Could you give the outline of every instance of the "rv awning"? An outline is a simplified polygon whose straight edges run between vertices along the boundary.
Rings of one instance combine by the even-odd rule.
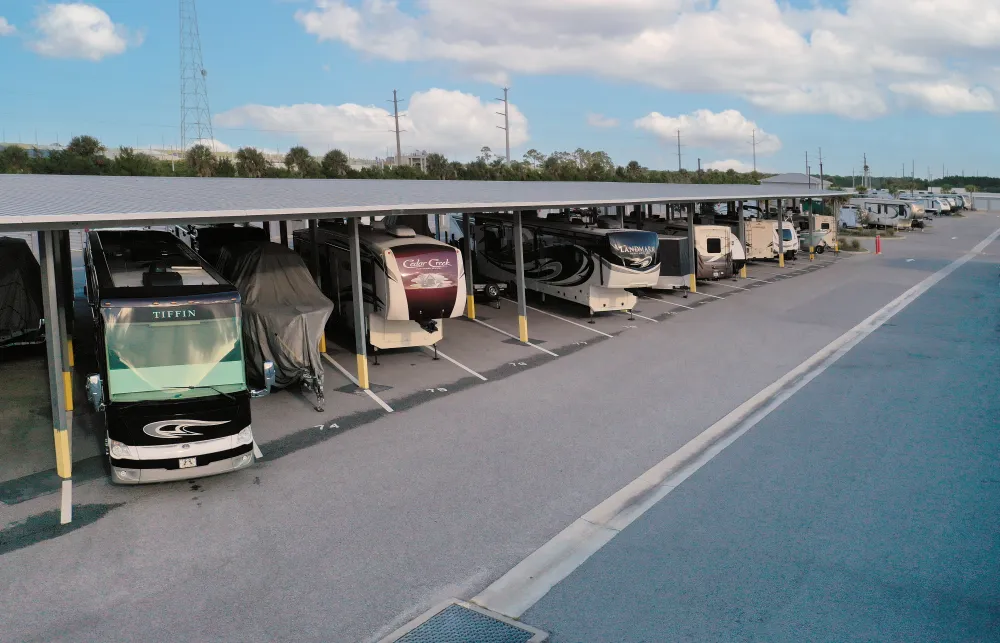
[[[667,203],[710,202],[788,198],[829,198],[852,193],[780,186],[664,184],[654,183],[513,182],[402,180],[257,179],[27,175],[0,175],[0,231],[114,227],[181,223],[236,222],[381,215],[428,214]]]

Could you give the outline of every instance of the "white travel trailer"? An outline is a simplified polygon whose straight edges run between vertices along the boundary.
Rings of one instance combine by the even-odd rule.
[[[746,253],[735,232],[727,225],[695,224],[695,247],[697,255],[696,279],[717,279],[730,277],[740,270],[746,262]],[[687,241],[687,226],[681,223],[664,225],[667,234],[661,234],[661,270],[666,263],[672,263],[666,253],[664,244],[670,240],[682,237]],[[684,263],[685,274],[690,274],[690,263]]]
[[[373,226],[359,226],[364,309],[367,317],[368,341],[377,350],[434,345],[443,338],[443,319],[461,316],[465,309],[466,279],[461,252],[454,247],[426,236],[418,235],[408,226],[378,223]],[[333,321],[352,329],[354,322],[349,247],[350,229],[339,221],[323,221],[317,229],[319,248],[319,283],[325,295],[335,303]],[[298,230],[293,236],[295,250],[311,265],[312,247],[309,230]]]
[[[545,218],[524,216],[522,220],[523,256],[526,288],[587,306],[591,312],[631,310],[637,304],[637,296],[625,289],[656,287],[660,274],[659,241],[656,232],[611,227],[617,225],[605,219],[599,219],[599,226],[557,220],[568,218],[555,213]],[[478,214],[474,218],[475,259],[478,276],[503,282],[514,282],[516,276],[514,227],[509,218]]]
[[[781,222],[782,237],[779,241],[778,232],[778,220],[751,220],[745,222],[745,236],[746,246],[745,251],[747,260],[762,259],[777,259],[782,248],[786,259],[793,259],[799,248],[799,239],[793,223],[786,221]]]
[[[904,200],[895,199],[857,198],[849,201],[865,214],[866,222],[869,227],[879,227],[899,229],[909,229],[912,224],[911,210],[910,203]]]

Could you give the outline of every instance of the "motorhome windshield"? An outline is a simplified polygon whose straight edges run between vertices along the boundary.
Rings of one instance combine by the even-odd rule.
[[[163,307],[125,307],[103,308],[110,399],[117,402],[187,398],[237,392],[246,388],[241,339],[241,325],[237,303],[214,303],[194,305]]]
[[[785,241],[793,241],[793,230],[786,228],[782,228],[782,239]]]
[[[610,263],[637,270],[643,270],[658,264],[658,257],[659,237],[655,232],[647,231],[630,230],[608,233],[607,238],[609,251],[605,257]]]

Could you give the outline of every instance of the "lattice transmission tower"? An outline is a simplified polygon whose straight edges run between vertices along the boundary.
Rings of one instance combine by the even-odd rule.
[[[207,87],[207,73],[203,64],[200,35],[197,17],[196,0],[179,0],[180,28],[180,71],[181,117],[180,132],[182,150],[186,150],[188,146],[200,141],[204,142],[214,149],[214,143]]]

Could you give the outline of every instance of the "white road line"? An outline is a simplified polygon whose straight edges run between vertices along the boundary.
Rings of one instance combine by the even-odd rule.
[[[72,520],[72,480],[63,480],[61,484],[60,524],[69,524]]]
[[[646,295],[640,295],[639,298],[648,300],[655,301],[668,305],[679,307],[690,310],[693,310],[694,308],[684,305],[672,302],[662,299],[654,297],[644,296]]]
[[[322,353],[322,356],[332,365],[346,377],[357,386],[361,387],[360,384],[356,377],[350,373],[326,353]],[[369,389],[363,389],[365,393],[388,413],[392,413],[393,409],[382,399]]]
[[[540,309],[526,305],[526,308],[557,319],[595,333],[612,339],[614,336],[596,329],[584,324],[579,323]],[[515,300],[504,297],[503,298],[516,304]]]
[[[253,443],[253,452],[256,459],[262,459],[263,455],[258,445],[254,439]]]
[[[631,316],[646,320],[655,323],[659,323],[659,320],[644,316],[636,312],[632,311]],[[629,314],[624,311],[613,311],[616,313],[622,315]]]
[[[718,296],[709,294],[699,290],[694,292],[691,294],[699,295],[703,295],[707,297],[709,297],[717,299],[723,299],[723,297]]]
[[[712,286],[713,285],[729,288],[737,290],[745,291],[749,290],[749,289],[719,282],[713,282]]]
[[[471,320],[495,331],[519,342],[520,342],[520,338],[484,322],[478,319]],[[554,357],[558,357],[559,356],[555,353],[538,345],[534,344],[529,341],[525,344]]]
[[[755,281],[763,283],[772,283],[768,280],[765,280],[753,278],[754,277],[749,277],[744,278],[751,281]]]
[[[438,350],[437,355],[443,358],[469,373],[483,381],[488,381],[488,379],[484,376],[445,354],[442,351]],[[433,349],[425,346],[424,349],[427,353],[433,354]]]
[[[936,284],[976,256],[1000,235],[999,228],[968,253],[915,285],[748,400],[669,456],[575,521],[474,598],[473,602],[493,611],[515,618],[519,617],[604,545],[678,486],[885,323]]]

